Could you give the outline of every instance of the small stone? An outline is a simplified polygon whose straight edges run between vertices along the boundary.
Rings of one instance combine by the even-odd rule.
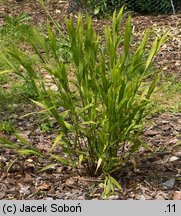
[[[66,111],[65,110],[65,108],[61,106],[60,107],[59,106],[57,110],[60,112]]]
[[[173,188],[175,184],[175,179],[171,179],[167,180],[167,181],[163,183],[163,187],[166,189],[173,189]]]
[[[33,159],[29,158],[27,160],[28,163],[32,163],[33,161]]]

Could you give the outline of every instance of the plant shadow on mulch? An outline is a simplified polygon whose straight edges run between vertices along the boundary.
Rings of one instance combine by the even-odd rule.
[[[127,171],[121,172],[117,175],[117,179],[123,188],[122,192],[118,191],[109,198],[112,199],[179,199],[175,197],[181,189],[181,151],[180,147],[181,139],[181,111],[176,113],[168,112],[158,114],[149,118],[150,125],[146,127],[143,133],[143,140],[149,145],[152,151],[141,147],[139,154],[135,156],[135,160],[131,160],[131,168]],[[103,188],[102,177],[97,178],[88,176],[85,172],[83,168],[75,169],[59,164],[54,161],[50,161],[49,158],[39,158],[32,156],[20,156],[12,150],[1,148],[0,151],[0,199],[101,199]],[[135,16],[132,20],[136,39],[141,38],[143,30],[148,27],[153,26],[156,35],[163,30],[170,29],[175,36],[163,47],[156,60],[158,68],[164,68],[163,72],[166,74],[173,74],[177,77],[178,81],[181,80],[181,60],[180,56],[181,50],[180,46],[181,44],[181,14],[166,16]],[[44,24],[46,20],[46,14],[34,0],[30,1],[26,0],[19,3],[9,0],[0,10],[0,23],[3,23],[4,15],[10,15],[14,16],[24,12],[28,14],[32,17],[32,23],[40,25]],[[51,146],[52,141],[55,137],[52,132],[42,134],[38,127],[38,123],[35,118],[27,119],[21,119],[17,117],[13,120],[15,125],[19,127],[23,135],[30,140],[38,148],[45,151]],[[53,17],[61,23],[63,23],[66,16],[72,16],[76,17],[78,8],[76,4],[68,4],[67,0],[60,4],[58,0],[53,0],[48,3],[50,11]],[[93,21],[96,28],[99,29],[103,28],[110,21],[99,19],[95,17]],[[43,167],[51,163],[53,163],[47,171],[37,172]],[[6,135],[13,140],[16,141],[12,136]],[[28,108],[30,112],[32,108]],[[1,132],[0,136],[4,136]]]

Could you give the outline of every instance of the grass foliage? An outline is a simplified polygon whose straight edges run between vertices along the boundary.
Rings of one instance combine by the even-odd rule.
[[[55,142],[50,150],[50,154],[58,144],[64,153],[58,158],[63,162],[76,166],[82,164],[90,175],[99,175],[103,173],[105,177],[104,194],[106,196],[114,191],[114,187],[121,188],[117,181],[113,178],[117,172],[121,172],[143,143],[140,139],[140,135],[144,118],[149,114],[150,102],[150,98],[154,90],[159,79],[159,74],[150,70],[150,64],[164,42],[167,38],[166,34],[154,40],[152,46],[148,50],[147,45],[150,35],[149,31],[146,32],[144,37],[134,52],[130,49],[132,40],[132,34],[131,19],[129,15],[123,29],[121,24],[123,17],[123,7],[119,13],[114,12],[112,19],[112,25],[105,28],[105,32],[103,41],[93,28],[91,18],[87,16],[84,24],[82,15],[80,13],[75,24],[72,19],[66,21],[67,30],[65,51],[69,56],[69,63],[61,52],[62,48],[60,39],[60,35],[56,35],[49,24],[47,24],[47,35],[36,28],[29,28],[25,36],[25,40],[31,47],[34,55],[36,54],[37,61],[31,60],[30,53],[27,54],[17,47],[14,46],[1,52],[1,58],[13,72],[25,79],[31,80],[31,87],[39,98],[33,101],[58,122],[61,129],[59,134]],[[51,81],[57,90],[52,90],[47,84],[44,77],[48,74]],[[150,76],[152,80],[149,86],[143,87],[144,82]],[[55,22],[57,30],[56,32],[60,32],[60,26]]]

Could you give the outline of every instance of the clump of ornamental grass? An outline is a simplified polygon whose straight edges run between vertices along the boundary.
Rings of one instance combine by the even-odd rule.
[[[150,102],[150,98],[159,79],[159,73],[150,70],[150,65],[154,57],[167,37],[167,34],[155,39],[150,49],[146,48],[151,33],[147,31],[134,52],[130,49],[131,45],[132,35],[131,19],[129,15],[123,29],[121,26],[123,16],[123,7],[118,14],[114,12],[112,20],[112,25],[105,28],[104,43],[100,42],[100,36],[93,30],[91,17],[87,16],[84,25],[82,16],[80,13],[75,24],[72,19],[66,21],[67,33],[66,40],[69,45],[69,63],[62,58],[60,50],[60,43],[59,38],[48,24],[47,36],[34,27],[27,35],[27,41],[31,46],[39,58],[39,63],[31,65],[30,56],[15,48],[12,50],[7,50],[2,55],[4,59],[17,74],[21,75],[18,67],[15,68],[9,61],[7,57],[14,58],[23,67],[26,74],[29,78],[38,96],[38,101],[33,101],[58,122],[61,128],[58,136],[49,153],[52,155],[53,149],[58,145],[62,150],[61,161],[76,166],[83,165],[88,173],[92,176],[103,174],[105,176],[104,193],[105,196],[113,192],[115,186],[121,189],[121,187],[113,176],[117,173],[125,169],[126,165],[143,144],[140,138],[140,135],[144,118],[149,114]],[[41,72],[42,68],[51,78],[56,88],[54,91],[48,88]],[[143,88],[145,81],[149,77],[151,77],[147,86]],[[60,27],[55,21],[58,32],[61,32]],[[117,52],[120,47],[122,52]],[[70,70],[73,75],[70,77]]]

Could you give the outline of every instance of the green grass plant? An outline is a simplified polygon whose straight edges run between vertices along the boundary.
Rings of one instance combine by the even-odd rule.
[[[56,35],[48,23],[46,35],[34,27],[28,32],[26,40],[32,47],[39,61],[32,63],[30,56],[23,52],[17,47],[13,46],[13,49],[6,49],[1,53],[1,57],[16,74],[29,79],[32,87],[38,96],[38,100],[33,101],[58,122],[61,129],[57,138],[50,152],[58,145],[64,153],[60,158],[74,166],[83,165],[88,173],[92,176],[98,176],[103,173],[105,177],[104,192],[104,197],[115,191],[114,187],[121,189],[121,187],[115,178],[117,172],[121,172],[138,151],[142,143],[140,136],[144,119],[149,114],[150,102],[150,98],[155,88],[161,74],[154,71],[150,66],[154,57],[158,52],[160,48],[167,38],[167,34],[162,35],[160,38],[156,38],[152,44],[151,48],[147,48],[150,32],[146,30],[144,38],[140,42],[134,53],[131,49],[132,35],[131,19],[129,15],[126,22],[122,29],[121,24],[123,17],[123,7],[119,13],[114,12],[112,19],[112,25],[105,28],[104,39],[105,43],[100,43],[100,37],[93,28],[91,19],[87,14],[85,24],[83,24],[83,17],[80,13],[75,24],[72,19],[66,20],[67,32],[67,38],[71,62],[67,63],[60,54],[59,36]],[[56,87],[56,91],[47,86],[44,77],[47,73],[50,77],[50,79]],[[150,84],[143,88],[145,80],[149,77],[151,80]],[[12,59],[20,64],[17,67],[12,64]],[[57,33],[60,30],[57,24]],[[19,66],[24,69],[22,73]]]

